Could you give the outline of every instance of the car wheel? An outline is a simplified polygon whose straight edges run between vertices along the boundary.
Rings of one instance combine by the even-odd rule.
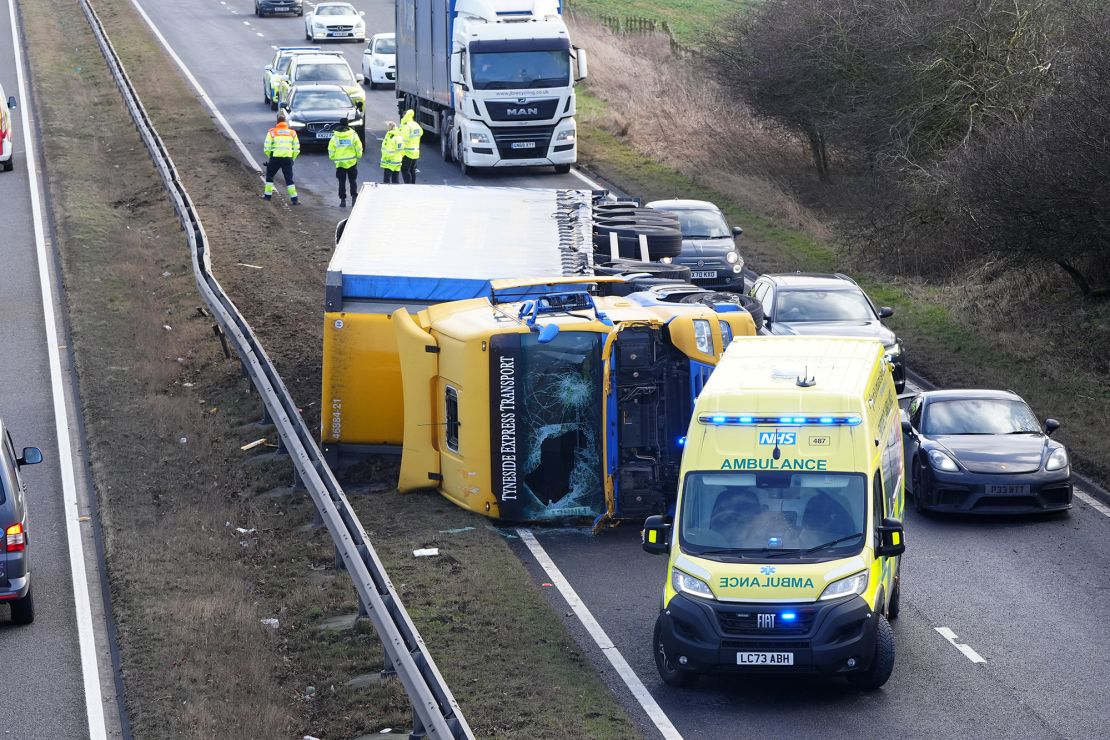
[[[7,161],[0,164],[0,171],[8,172],[14,170],[14,153],[12,158]]]
[[[34,621],[35,615],[32,590],[28,590],[26,596],[19,600],[11,603],[11,619],[13,623],[20,625],[25,625],[30,624]]]
[[[661,678],[667,685],[680,688],[693,686],[697,681],[699,677],[697,673],[682,670],[672,664],[666,653],[661,636],[663,615],[661,613],[656,622],[653,641],[655,661],[657,669]]]
[[[263,99],[265,104],[272,104],[272,94],[268,93],[264,88],[264,99]]]
[[[886,617],[882,615],[877,615],[878,621],[875,652],[871,665],[865,670],[847,674],[848,681],[856,687],[867,690],[875,690],[883,686],[887,681],[892,673],[895,659],[895,647],[893,631]]]
[[[924,502],[924,486],[920,463],[915,459],[912,467],[911,486],[911,492],[915,511],[923,514],[927,512],[927,508]]]
[[[554,166],[554,172],[557,174],[566,174],[570,172],[571,166],[570,164],[560,164]]]
[[[365,76],[369,84],[369,88],[372,90],[377,90],[380,86],[372,80],[369,76]]]

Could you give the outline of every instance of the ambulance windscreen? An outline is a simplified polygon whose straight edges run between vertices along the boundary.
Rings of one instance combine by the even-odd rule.
[[[772,551],[801,553],[822,544],[843,540],[839,546],[823,550],[822,557],[842,557],[860,550],[865,538],[852,536],[866,531],[867,507],[867,488],[865,475],[852,473],[807,473],[776,471],[742,473],[703,471],[687,473],[682,496],[680,543],[684,551],[694,555],[723,551],[742,556],[747,553],[757,556]]]

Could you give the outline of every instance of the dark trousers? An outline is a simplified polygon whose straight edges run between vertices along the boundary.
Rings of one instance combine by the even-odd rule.
[[[272,157],[266,162],[265,182],[273,183],[274,176],[279,170],[282,173],[287,186],[294,184],[293,167],[293,159],[290,157]]]
[[[336,168],[336,175],[338,182],[338,194],[340,199],[345,199],[346,197],[348,182],[352,197],[357,196],[357,166],[353,166],[349,168]]]
[[[401,174],[405,183],[412,184],[416,183],[416,159],[406,157],[402,159]]]
[[[386,184],[399,184],[399,171],[383,168],[383,178],[382,182]]]

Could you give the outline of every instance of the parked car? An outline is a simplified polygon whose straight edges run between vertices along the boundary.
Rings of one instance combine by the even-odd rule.
[[[749,293],[763,305],[766,332],[775,335],[802,335],[872,337],[881,341],[886,348],[887,357],[892,364],[896,391],[902,393],[906,384],[903,344],[894,332],[882,324],[881,320],[894,315],[891,307],[876,307],[855,281],[843,274],[793,273],[760,275]]]
[[[293,56],[300,54],[320,54],[320,47],[314,46],[300,46],[298,47],[280,47],[276,49],[273,57],[270,62],[263,70],[263,94],[264,102],[270,105],[271,109],[277,110],[279,102],[279,92],[283,83],[288,81],[288,72]]]
[[[3,538],[0,542],[0,603],[10,603],[12,623],[29,625],[35,617],[28,551],[28,513],[24,488],[20,475],[20,467],[41,463],[42,455],[38,448],[32,447],[23,448],[22,453],[17,455],[10,434],[0,421],[0,526],[3,530]]]
[[[289,101],[282,107],[288,112],[288,125],[297,133],[302,145],[317,143],[327,144],[341,119],[346,118],[351,128],[364,140],[365,136],[365,126],[362,110],[350,97],[342,86],[327,84],[294,85],[289,95]]]
[[[394,85],[396,80],[395,43],[395,33],[382,33],[373,36],[367,46],[362,58],[362,72],[371,89],[375,89],[383,85]]]
[[[254,12],[256,16],[261,17],[268,15],[290,15],[303,16],[304,12],[303,7],[303,0],[255,0]]]
[[[312,12],[305,15],[305,38],[309,40],[328,40],[326,39],[366,41],[366,27],[363,18],[364,12],[357,10],[347,2],[326,2],[315,5]]]
[[[730,228],[722,212],[712,203],[698,200],[677,199],[648,202],[646,207],[673,213],[678,217],[682,236],[682,251],[672,262],[690,267],[692,281],[697,285],[711,288],[744,291],[743,267],[745,262],[736,247],[735,238],[742,234],[742,229],[736,225]]]
[[[926,391],[913,398],[903,420],[903,431],[907,485],[917,510],[981,513],[1043,512],[1070,509],[1073,495],[1068,454],[1063,444],[1049,438],[1060,425],[1055,419],[1046,419],[1043,428],[1031,408],[1019,396],[1007,390],[959,390]]]
[[[17,102],[14,96],[5,97],[3,86],[0,84],[0,101],[6,101],[5,105],[0,103],[0,171],[11,171],[14,167],[14,148],[12,124],[13,117],[10,112],[17,107]]]
[[[291,59],[286,75],[276,81],[279,107],[286,105],[291,87],[298,84],[317,83],[340,85],[357,104],[363,105],[365,101],[365,93],[362,87],[363,77],[361,73],[353,73],[345,57],[340,52],[320,53],[296,53]]]

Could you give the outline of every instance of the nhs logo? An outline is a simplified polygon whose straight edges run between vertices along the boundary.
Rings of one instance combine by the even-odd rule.
[[[796,445],[796,432],[774,432],[764,431],[759,433],[759,445]]]

